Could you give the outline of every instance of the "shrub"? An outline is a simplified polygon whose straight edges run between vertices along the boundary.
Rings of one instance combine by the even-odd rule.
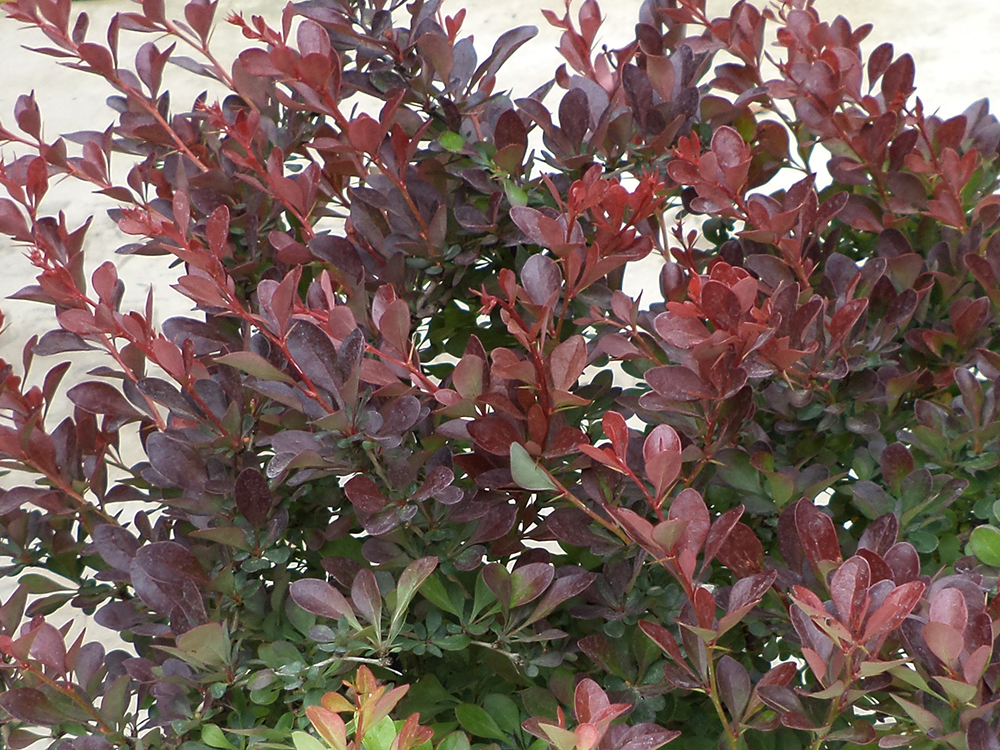
[[[20,366],[3,363],[0,455],[17,482],[0,497],[4,574],[20,581],[0,610],[3,743],[21,749],[42,735],[60,750],[249,748],[654,750],[679,736],[685,748],[898,747],[995,750],[1000,657],[993,654],[1000,537],[997,521],[1000,246],[997,160],[1000,126],[982,101],[950,120],[927,114],[913,94],[914,62],[886,45],[861,53],[868,28],[825,22],[802,0],[766,12],[740,1],[726,18],[709,19],[702,0],[646,0],[634,40],[614,52],[593,49],[601,11],[587,0],[577,15],[546,12],[567,62],[547,86],[516,101],[495,90],[496,71],[536,30],[507,30],[484,61],[460,31],[465,11],[445,17],[436,2],[308,2],[287,6],[278,25],[231,16],[251,44],[230,67],[213,57],[208,41],[216,4],[192,0],[177,21],[155,0],[115,17],[105,42],[87,41],[86,14],[72,18],[69,0],[14,0],[6,15],[47,34],[50,54],[111,84],[119,120],[110,130],[45,140],[34,96],[22,96],[1,136],[16,152],[1,168],[0,231],[26,250],[38,280],[15,296],[52,305],[58,325],[27,342]],[[124,287],[112,262],[86,268],[85,232],[40,208],[51,180],[66,176],[85,182],[118,204],[110,215],[132,240],[119,253],[171,257],[197,314],[153,325],[153,308],[121,310]],[[58,364],[27,386],[35,358],[97,349],[106,364],[64,383],[73,414],[55,425],[45,421],[70,365]],[[175,112],[162,81],[167,61],[214,80],[228,95]],[[121,635],[116,650],[46,619],[68,605]],[[655,301],[623,292],[625,269],[651,255],[663,257]],[[127,69],[117,55],[121,32],[156,34]],[[766,24],[775,25],[781,56],[766,64]],[[112,176],[111,156],[130,165],[124,184]],[[125,448],[138,442],[144,459],[130,465]]]

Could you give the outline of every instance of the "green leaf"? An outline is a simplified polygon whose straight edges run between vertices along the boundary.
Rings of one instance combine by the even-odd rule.
[[[972,532],[969,544],[972,553],[982,562],[993,567],[1000,567],[1000,530],[991,525],[983,525],[975,528]]]
[[[437,747],[437,750],[470,750],[470,743],[468,737],[464,732],[458,731],[454,731],[443,738]]]
[[[420,587],[420,593],[438,608],[456,616],[461,617],[461,613],[452,602],[444,585],[439,577],[431,574]]]
[[[484,737],[501,741],[506,741],[507,737],[490,714],[482,707],[471,704],[462,704],[456,708],[456,715],[462,727],[475,736]]]
[[[292,731],[292,739],[295,746],[296,750],[330,750],[327,746],[318,739],[303,731]]]
[[[177,648],[193,659],[209,667],[221,667],[229,662],[231,650],[229,636],[222,623],[215,622],[199,626],[188,631],[177,638]]]
[[[520,712],[515,702],[509,696],[497,694],[491,694],[484,697],[483,706],[487,713],[491,716],[502,731],[512,735],[516,733],[521,725]]]
[[[69,590],[68,587],[59,584],[44,576],[37,574],[28,574],[21,577],[17,582],[26,588],[28,593],[33,594],[47,594],[56,592]]]
[[[457,133],[450,131],[445,131],[439,138],[439,142],[443,148],[451,152],[461,152],[465,146],[465,139]]]
[[[557,488],[552,479],[532,459],[525,448],[519,443],[513,442],[510,447],[511,471],[514,482],[523,489],[537,491],[556,491]]]
[[[527,206],[528,200],[528,194],[524,189],[518,186],[508,179],[504,179],[504,188],[506,196],[512,207],[520,207]]]
[[[228,365],[263,381],[274,381],[283,382],[293,386],[296,382],[288,375],[277,369],[261,356],[249,351],[237,351],[215,358],[216,362]]]
[[[363,743],[365,750],[389,750],[393,741],[398,733],[394,722],[391,717],[386,716],[373,727],[369,728],[365,733]]]
[[[219,748],[223,750],[236,750],[236,746],[227,739],[222,729],[218,726],[214,724],[205,724],[202,728],[201,738],[202,742],[214,748]]]
[[[393,611],[391,630],[393,636],[397,633],[401,618],[406,611],[417,591],[426,581],[436,568],[438,561],[436,557],[426,557],[413,561],[400,576],[396,590],[395,605]]]
[[[190,533],[189,536],[223,544],[245,551],[250,551],[250,546],[247,542],[245,534],[242,529],[235,526],[224,526],[197,530]]]

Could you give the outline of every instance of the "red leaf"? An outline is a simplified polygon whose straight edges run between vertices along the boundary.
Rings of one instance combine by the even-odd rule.
[[[611,442],[615,453],[623,462],[626,456],[629,439],[628,428],[625,420],[619,413],[612,411],[607,411],[602,418],[602,427],[605,434]]]
[[[715,554],[718,560],[727,568],[740,578],[745,578],[761,572],[763,564],[764,552],[763,547],[756,535],[749,527],[741,523],[737,523],[730,532],[726,541]]]
[[[497,415],[490,415],[475,420],[468,424],[468,432],[477,446],[490,453],[503,456],[509,455],[511,443],[522,441],[522,437],[516,428],[504,418]]]
[[[918,604],[924,592],[925,584],[920,581],[912,581],[896,588],[888,594],[884,602],[870,617],[865,628],[864,634],[861,640],[866,642],[873,638],[879,637],[891,631],[900,625]]]
[[[301,579],[290,583],[289,588],[289,593],[292,599],[299,607],[312,614],[336,620],[345,615],[349,621],[354,620],[354,613],[348,600],[337,590],[327,582],[317,579]]]
[[[266,479],[262,473],[253,467],[249,467],[240,472],[235,483],[234,496],[237,509],[244,518],[255,528],[260,528],[266,524],[273,503],[273,499]]]
[[[574,335],[555,348],[549,356],[549,367],[554,387],[558,390],[568,391],[575,386],[587,363],[587,347],[585,339],[580,335]]]
[[[646,476],[654,486],[656,499],[662,499],[681,471],[681,441],[676,431],[668,425],[662,424],[655,427],[647,437],[644,443],[643,451],[645,463]]]
[[[868,590],[871,583],[871,572],[867,561],[862,557],[855,555],[842,564],[833,575],[830,582],[830,592],[840,620],[856,633],[868,610]]]
[[[365,475],[360,474],[351,478],[344,486],[345,493],[353,505],[364,513],[371,514],[377,513],[385,507],[387,500],[372,479]]]
[[[650,387],[666,399],[677,401],[692,401],[702,398],[710,398],[710,392],[697,373],[685,366],[660,366],[648,370],[644,376]]]
[[[795,526],[806,557],[814,568],[818,570],[820,561],[831,561],[837,563],[842,561],[839,543],[833,521],[821,511],[810,501],[804,498],[795,505]]]

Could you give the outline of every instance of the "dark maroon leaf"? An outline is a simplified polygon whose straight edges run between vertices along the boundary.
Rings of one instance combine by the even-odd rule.
[[[802,498],[795,506],[795,524],[806,559],[818,570],[821,561],[828,561],[838,563],[842,560],[839,543],[833,521],[810,501]]]
[[[898,532],[898,521],[895,514],[890,513],[879,517],[865,529],[858,544],[859,549],[867,549],[881,556],[886,554],[896,540]],[[883,451],[883,466],[885,460]]]
[[[834,573],[830,581],[830,591],[833,602],[841,621],[853,630],[858,630],[868,608],[868,590],[871,583],[871,571],[866,558],[855,556],[845,561]]]
[[[104,524],[94,528],[93,537],[98,554],[112,567],[122,571],[128,571],[134,558],[140,547],[140,542],[129,532],[120,526],[112,524]]]
[[[382,598],[373,572],[366,568],[362,568],[355,577],[351,591],[351,600],[358,611],[371,623],[378,629],[382,610]]]
[[[724,655],[719,662],[716,670],[720,697],[734,719],[739,719],[748,703],[752,687],[749,674],[743,665],[728,655]]]
[[[327,582],[317,579],[301,579],[290,583],[289,588],[289,593],[293,601],[301,608],[315,615],[337,620],[341,617],[347,617],[349,621],[354,621],[353,609],[347,599],[336,589]]]
[[[729,546],[729,538],[736,527],[745,509],[743,505],[739,505],[723,514],[712,523],[706,539],[703,562],[703,567],[708,565],[720,552],[723,548]]]
[[[522,442],[522,437],[511,423],[499,415],[492,415],[480,418],[468,424],[468,431],[476,445],[491,454],[505,456],[510,454],[510,445],[515,442]]]
[[[666,399],[674,401],[692,401],[710,396],[709,388],[705,385],[699,375],[689,368],[682,366],[662,366],[652,368],[646,372],[644,376],[650,387]]]
[[[163,476],[177,486],[196,492],[202,491],[208,478],[205,462],[195,449],[190,445],[158,432],[153,434],[147,439],[146,446],[147,455],[153,468]]]
[[[556,579],[548,589],[531,614],[523,625],[527,626],[548,616],[562,603],[578,595],[588,588],[596,578],[595,574],[587,572],[575,572]]]
[[[517,506],[505,502],[492,505],[484,517],[479,520],[469,544],[479,544],[499,539],[507,534],[514,526],[517,516]]]
[[[47,356],[72,351],[85,351],[95,348],[80,336],[69,331],[61,330],[53,330],[45,333],[34,347],[34,353],[39,356]]]
[[[715,552],[715,557],[728,569],[741,578],[745,578],[755,574],[761,572],[764,558],[764,549],[756,534],[747,526],[738,522],[732,529],[724,544]]]
[[[368,514],[376,514],[386,506],[387,499],[372,479],[365,475],[359,474],[349,480],[344,486],[345,493],[352,504],[362,512]]]
[[[192,552],[177,542],[165,541],[143,545],[136,553],[134,563],[139,565],[153,580],[167,584],[180,585],[189,580],[204,584],[208,584],[208,578],[202,566]]]
[[[584,137],[590,125],[590,106],[586,92],[581,88],[573,87],[565,94],[559,105],[559,119],[560,127],[575,150],[579,151]]]
[[[986,721],[981,718],[974,718],[969,724],[966,734],[966,738],[968,750],[1000,750],[1000,744],[995,733]]]
[[[128,420],[139,418],[140,414],[128,402],[122,394],[109,384],[98,382],[86,382],[73,387],[67,393],[67,397],[77,406],[91,413],[111,416]]]
[[[541,596],[553,579],[555,574],[555,569],[550,563],[530,563],[514,569],[510,576],[510,585],[511,589],[510,602],[510,607],[517,607],[532,601]]]
[[[891,547],[883,556],[886,563],[892,572],[893,581],[899,585],[915,580],[920,572],[920,558],[914,547],[909,542],[899,542]]]
[[[716,327],[730,331],[734,330],[741,318],[741,309],[739,300],[729,287],[717,281],[711,280],[704,284],[701,294],[701,305],[702,309]]]
[[[511,600],[512,589],[511,578],[510,574],[504,566],[498,563],[491,563],[483,567],[482,574],[483,580],[487,587],[494,595],[505,611],[509,608]]]
[[[511,145],[519,146],[526,149],[528,144],[526,127],[520,117],[515,110],[509,109],[502,113],[497,121],[494,133],[494,142],[498,150]]]
[[[255,528],[260,528],[266,524],[273,503],[273,499],[266,479],[260,471],[252,467],[243,470],[238,476],[235,485],[234,494],[236,506],[241,515]]]
[[[6,691],[0,695],[0,706],[17,720],[36,725],[55,725],[67,719],[56,708],[41,691],[33,688],[14,688]]]
[[[531,301],[537,305],[545,305],[560,290],[562,283],[562,274],[556,262],[547,256],[540,254],[534,254],[526,262],[521,272],[521,282]],[[540,232],[536,227],[535,217],[512,210],[512,218],[521,226],[518,216],[530,228],[534,231]]]

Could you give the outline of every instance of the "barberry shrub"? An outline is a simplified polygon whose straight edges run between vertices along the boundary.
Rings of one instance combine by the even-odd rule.
[[[544,17],[559,30],[565,65],[537,92],[497,92],[497,69],[536,32],[528,26],[504,32],[484,60],[437,0],[316,0],[287,6],[278,24],[232,15],[249,45],[230,65],[209,49],[215,2],[191,0],[176,20],[155,0],[118,15],[100,42],[66,0],[13,0],[2,5],[9,20],[41,29],[52,45],[40,50],[111,84],[117,121],[109,130],[45,139],[34,96],[22,96],[0,138],[12,148],[0,167],[0,231],[28,253],[38,281],[14,296],[52,306],[56,324],[27,341],[20,364],[2,364],[0,455],[12,483],[0,498],[4,575],[19,583],[0,608],[2,744],[21,749],[41,738],[60,750],[252,748],[653,750],[679,737],[686,748],[763,750],[860,746],[997,750],[1000,655],[993,652],[997,619],[1000,346],[994,320],[1000,301],[999,124],[982,101],[950,119],[928,114],[913,92],[914,62],[887,44],[862,52],[868,28],[821,21],[808,0],[763,10],[739,1],[726,18],[708,18],[703,0],[645,0],[633,40],[616,50],[594,49],[602,14],[594,1]],[[86,230],[41,208],[51,181],[79,179],[115,202],[111,217],[131,240],[119,253],[172,258],[195,313],[153,325],[153,304],[127,311],[115,263],[85,263]],[[163,82],[169,61],[229,91],[178,112]],[[626,270],[650,256],[662,259],[657,293],[634,299],[622,290]],[[110,651],[60,612],[79,610],[121,636]],[[124,33],[152,34],[129,68],[117,51]],[[105,364],[80,374],[58,355],[101,352]],[[65,395],[73,414],[53,425],[48,409]]]

